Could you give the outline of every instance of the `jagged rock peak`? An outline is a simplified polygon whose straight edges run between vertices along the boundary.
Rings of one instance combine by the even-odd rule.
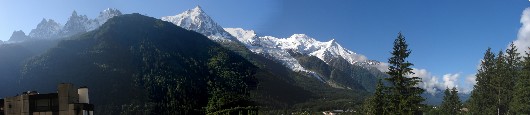
[[[201,6],[198,6],[193,9],[186,10],[185,12],[172,16],[166,16],[161,18],[161,20],[167,21],[172,23],[185,29],[195,31],[202,34],[215,41],[222,42],[237,42],[238,40],[227,32],[219,25],[210,18],[200,7]]]
[[[64,37],[88,31],[93,30],[98,27],[99,27],[99,25],[98,21],[91,19],[87,19],[89,18],[85,15],[78,15],[75,9],[69,19],[64,26],[61,31],[61,37]]]
[[[22,30],[18,30],[20,31],[14,31],[12,34],[12,35],[8,41],[23,41],[29,38]]]
[[[121,11],[117,10],[119,9],[112,8],[108,8],[99,13],[101,14],[105,13],[114,14],[120,14],[121,15],[122,14]]]
[[[71,15],[71,17],[73,17],[78,16],[77,12],[74,10]]]
[[[78,15],[78,13],[74,10],[69,18],[70,19],[68,21],[72,20],[83,19],[87,19],[89,18],[85,15]]]
[[[53,20],[51,19],[46,20],[48,19],[43,18],[41,22],[38,24],[36,28],[31,30],[28,36],[32,38],[49,38],[54,37],[57,35],[61,28],[61,25]]]
[[[46,23],[47,21],[44,17],[39,24]]]
[[[36,28],[31,30],[29,34],[28,33],[29,38],[55,38],[66,37],[72,35],[89,31],[96,29],[112,17],[122,15],[122,14],[119,10],[112,8],[108,8],[102,11],[101,11],[98,17],[94,19],[89,19],[86,15],[82,15],[78,14],[78,12],[74,10],[71,14],[64,26],[58,23],[51,19],[47,19],[43,18]]]
[[[198,5],[193,9],[191,10],[194,12],[204,13],[204,12],[200,6]]]
[[[37,25],[37,28],[43,28],[49,26],[51,26],[60,25],[60,24],[51,19],[47,19],[43,18],[41,22]]]
[[[121,11],[120,11],[117,9],[112,8],[108,8],[100,12],[99,17],[98,15],[97,20],[99,24],[100,25],[104,24],[107,20],[115,16],[117,16],[122,15]]]

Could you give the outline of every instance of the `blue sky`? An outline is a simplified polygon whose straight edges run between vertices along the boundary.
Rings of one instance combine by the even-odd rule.
[[[495,52],[503,49],[512,41],[516,39],[521,25],[520,21],[523,10],[530,6],[530,2],[526,0],[399,0],[332,0],[307,2],[306,0],[240,0],[214,1],[194,0],[159,0],[155,2],[117,0],[113,1],[105,0],[76,1],[70,0],[48,0],[44,1],[14,0],[2,0],[0,4],[0,40],[8,40],[13,30],[23,30],[27,34],[44,18],[53,19],[63,25],[74,10],[91,18],[96,17],[101,10],[108,8],[116,8],[125,13],[139,13],[158,18],[164,16],[175,15],[198,5],[219,24],[224,27],[238,27],[255,30],[260,36],[268,35],[280,37],[287,37],[296,33],[303,33],[322,41],[327,41],[334,38],[344,47],[378,61],[386,62],[394,40],[398,32],[402,32],[407,38],[412,53],[409,59],[418,68],[426,69],[430,75],[440,78],[447,74],[459,74],[461,79],[476,72],[476,68],[486,49],[490,46]],[[463,80],[459,80],[460,84],[465,84]]]

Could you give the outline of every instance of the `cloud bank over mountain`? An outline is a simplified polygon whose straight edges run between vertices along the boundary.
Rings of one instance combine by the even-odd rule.
[[[441,78],[431,74],[428,70],[424,69],[413,68],[413,70],[412,70],[415,74],[411,76],[422,78],[422,82],[419,85],[419,87],[425,89],[425,91],[434,95],[437,91],[441,91],[446,89],[444,88],[449,88],[456,87],[460,93],[464,93],[466,94],[470,93],[473,89],[473,85],[476,83],[475,79],[475,75],[468,75],[463,79],[459,78],[463,76],[459,73],[449,73],[442,76]],[[464,80],[465,81],[458,81],[460,80]]]

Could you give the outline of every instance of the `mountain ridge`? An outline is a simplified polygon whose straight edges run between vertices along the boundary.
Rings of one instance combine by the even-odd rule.
[[[365,56],[353,52],[344,48],[334,40],[331,40],[327,42],[321,42],[304,34],[295,34],[288,38],[278,38],[270,36],[258,37],[253,30],[244,30],[240,28],[222,28],[214,21],[198,6],[196,7],[185,11],[174,16],[166,16],[161,18],[162,20],[170,22],[178,26],[180,26],[186,29],[198,32],[219,43],[224,44],[228,42],[234,44],[223,45],[226,47],[232,47],[240,44],[248,49],[252,52],[266,57],[279,62],[293,71],[305,74],[331,86],[336,86],[333,81],[329,81],[325,76],[329,76],[324,73],[320,73],[307,69],[301,65],[298,59],[294,57],[289,53],[293,51],[304,55],[315,56],[329,64],[331,62],[339,58],[346,60],[349,64],[363,67],[366,69],[374,69],[373,65],[379,65],[379,62],[371,60],[368,61]],[[356,82],[363,82],[365,81],[354,80],[355,82],[349,82],[350,84],[343,84],[343,86],[353,86],[357,87]],[[364,86],[372,90],[375,86]],[[357,78],[343,78],[350,81]],[[365,72],[369,70],[361,70]]]
[[[86,15],[80,15],[74,10],[71,15],[68,19],[66,23],[62,25],[52,19],[43,18],[41,22],[35,28],[30,31],[26,40],[33,39],[54,39],[67,37],[69,36],[86,32],[96,29],[112,17],[122,15],[122,14],[119,10],[112,8],[108,8],[100,12],[99,16],[93,19],[89,19]],[[8,40],[8,42],[15,42],[13,41],[21,42],[20,36],[20,32],[18,33],[13,33],[11,38],[16,38],[12,40]]]
[[[90,87],[92,103],[97,104],[98,114],[132,114],[136,113],[165,114],[177,113],[184,114],[201,114],[205,113],[204,107],[210,107],[209,100],[222,100],[210,98],[222,98],[237,102],[216,102],[220,105],[224,103],[235,104],[218,107],[224,109],[237,105],[243,106],[249,94],[241,91],[250,90],[250,86],[254,86],[252,75],[254,75],[255,67],[249,62],[199,33],[183,29],[171,23],[138,14],[128,14],[112,18],[108,22],[96,29],[80,35],[75,35],[63,40],[57,45],[42,55],[33,58],[26,62],[22,69],[23,73],[21,83],[23,88],[37,87],[38,91],[50,91],[45,86],[52,86],[60,82],[68,82]],[[139,110],[123,108],[131,106],[141,106],[145,109]],[[171,106],[167,104],[177,104],[182,106]]]

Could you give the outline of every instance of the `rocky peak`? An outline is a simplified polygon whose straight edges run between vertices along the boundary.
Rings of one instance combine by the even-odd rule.
[[[49,38],[56,37],[59,32],[61,28],[60,24],[51,19],[43,19],[37,26],[35,29],[32,29],[28,36],[32,38]]]
[[[100,12],[99,16],[98,16],[97,20],[99,24],[100,25],[104,24],[107,20],[115,16],[117,16],[122,15],[121,11],[118,10],[113,8],[108,8]]]
[[[29,39],[28,35],[27,37],[26,34],[21,30],[17,31],[14,31],[12,34],[12,35],[8,41],[13,42],[19,41],[23,41]]]
[[[89,31],[94,29],[98,27],[99,25],[97,21],[95,20],[87,19],[89,18],[85,15],[78,15],[76,11],[73,11],[73,12],[69,19],[66,23],[64,27],[61,32],[61,37],[64,37],[80,33]]]
[[[178,14],[174,16],[166,16],[161,18],[162,20],[170,22],[185,29],[195,31],[202,34],[215,41],[222,42],[232,41],[233,42],[237,42],[238,40],[227,32],[219,25],[215,22],[202,10],[200,6],[198,6],[193,9],[190,9],[180,14]]]

